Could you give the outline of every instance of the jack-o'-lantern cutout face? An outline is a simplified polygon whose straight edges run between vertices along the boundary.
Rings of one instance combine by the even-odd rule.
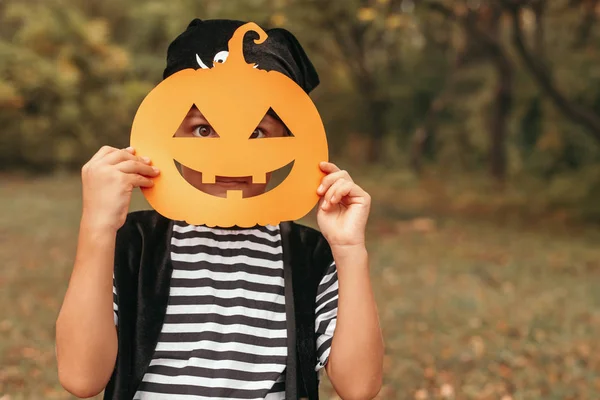
[[[229,53],[224,62],[216,62],[211,69],[186,69],[171,75],[150,92],[139,108],[132,126],[131,143],[139,155],[150,157],[162,173],[154,180],[154,187],[142,190],[151,207],[167,218],[211,226],[232,226],[275,225],[281,221],[298,219],[308,213],[318,200],[316,190],[323,175],[318,166],[320,161],[327,161],[328,153],[325,131],[317,109],[307,94],[291,79],[279,72],[260,70],[245,62],[242,49],[244,35],[252,30],[259,34],[256,44],[260,45],[267,37],[266,33],[254,23],[248,23],[237,29],[229,43]],[[277,115],[293,135],[266,134],[257,131],[257,127],[266,123],[272,114]],[[196,125],[194,135],[179,134],[186,121],[195,111],[208,123]],[[263,193],[270,173],[286,168],[289,172],[280,184]],[[235,190],[201,190],[214,184],[216,177],[239,183],[230,185]],[[186,180],[185,171],[203,182],[194,185]],[[252,190],[239,190],[241,181],[247,183]],[[207,132],[201,125],[209,126],[215,132]]]

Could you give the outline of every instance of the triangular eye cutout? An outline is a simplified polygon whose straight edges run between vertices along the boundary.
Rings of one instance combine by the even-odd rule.
[[[208,120],[202,113],[195,104],[193,104],[175,133],[174,133],[173,137],[187,137],[210,138],[219,138],[219,136]]]
[[[294,136],[292,132],[275,112],[271,107],[265,115],[259,124],[250,136],[250,139],[268,138],[279,137],[292,137]]]

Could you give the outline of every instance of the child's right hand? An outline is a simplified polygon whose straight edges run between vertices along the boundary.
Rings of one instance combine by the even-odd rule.
[[[145,157],[136,156],[134,148],[118,149],[108,146],[104,146],[82,167],[83,204],[82,222],[86,223],[87,227],[94,229],[108,229],[116,231],[124,224],[127,214],[133,189],[137,187],[149,187],[153,186],[152,178],[158,176],[159,172],[157,168],[150,165],[151,160]]]

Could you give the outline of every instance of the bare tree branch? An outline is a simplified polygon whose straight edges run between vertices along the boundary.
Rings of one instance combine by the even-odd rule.
[[[519,3],[511,0],[501,0],[502,3],[509,12],[512,18],[512,37],[514,45],[521,59],[531,74],[545,94],[549,97],[558,109],[569,119],[573,122],[586,128],[595,139],[600,141],[600,119],[590,110],[571,101],[557,89],[547,68],[539,63],[537,59],[533,56],[525,44],[524,35],[520,19],[520,15],[521,7]]]

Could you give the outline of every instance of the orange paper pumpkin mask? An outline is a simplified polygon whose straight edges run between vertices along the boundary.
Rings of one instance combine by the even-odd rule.
[[[161,173],[154,181],[154,187],[142,190],[151,207],[167,218],[186,221],[190,224],[227,227],[235,225],[243,227],[272,224],[300,218],[307,214],[319,199],[316,190],[323,175],[318,166],[320,161],[328,161],[328,151],[325,131],[317,109],[310,98],[298,84],[280,72],[259,70],[245,61],[243,53],[243,38],[248,31],[259,33],[258,46],[266,40],[267,34],[254,23],[247,23],[237,29],[229,42],[229,55],[225,63],[216,63],[212,69],[186,69],[173,74],[155,87],[142,102],[134,119],[131,135],[131,144],[139,155],[150,157]],[[224,176],[231,177],[254,176],[258,177],[292,164],[291,170],[282,183],[262,194],[242,199],[241,192],[227,191],[227,197],[217,197],[203,192],[188,183],[177,169],[176,162],[201,173],[206,177]],[[175,132],[193,104],[199,109],[218,134],[219,138],[174,137]],[[294,136],[250,139],[251,135],[269,108],[273,109]]]

